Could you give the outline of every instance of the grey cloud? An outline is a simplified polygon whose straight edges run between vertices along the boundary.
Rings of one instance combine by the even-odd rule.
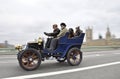
[[[40,35],[44,36],[43,33],[44,31],[48,31],[49,32],[52,30],[51,25],[55,23],[60,24],[60,22],[65,22],[68,26],[68,28],[71,27],[75,28],[73,27],[80,25],[83,30],[89,26],[93,26],[94,30],[94,37],[97,38],[97,35],[100,33],[104,34],[106,30],[108,24],[111,29],[112,33],[115,33],[119,38],[120,22],[120,1],[118,0],[75,0],[50,0],[52,1],[48,0],[1,0],[0,3],[0,28],[1,26],[0,32],[0,36],[2,36],[2,37],[0,42],[6,40],[6,39],[12,43],[20,42],[23,43],[28,40],[33,39]]]

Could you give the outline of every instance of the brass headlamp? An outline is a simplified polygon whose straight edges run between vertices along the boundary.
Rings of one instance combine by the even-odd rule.
[[[23,50],[22,49],[22,45],[18,44],[16,46],[15,44],[15,49],[19,51]]]
[[[42,38],[40,36],[38,39],[38,45],[41,45],[42,41]]]

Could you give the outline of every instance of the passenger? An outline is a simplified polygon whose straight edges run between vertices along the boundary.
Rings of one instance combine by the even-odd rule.
[[[52,39],[49,50],[53,50],[57,47],[58,39],[66,34],[67,30],[66,25],[65,23],[61,23],[60,26],[61,26],[61,30],[59,34],[58,33],[57,38]]]
[[[83,31],[79,28],[81,27],[79,25],[77,28],[76,26],[75,36],[79,36]]]
[[[71,28],[69,28],[69,34],[68,38],[70,38],[74,37],[74,30]]]
[[[45,48],[49,48],[50,46],[51,41],[52,39],[57,37],[57,36],[60,32],[60,31],[57,24],[54,24],[53,27],[53,32],[52,33],[48,33],[44,32],[44,34],[48,36],[52,36],[52,38],[47,38],[47,42],[46,43]]]
[[[57,36],[58,39],[66,34],[67,30],[66,25],[65,23],[61,23],[60,26],[61,26],[61,30],[59,34]]]

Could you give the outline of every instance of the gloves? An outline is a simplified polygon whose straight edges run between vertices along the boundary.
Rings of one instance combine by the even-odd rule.
[[[46,34],[48,33],[44,32],[45,35],[48,35]]]
[[[49,36],[49,34],[45,32],[43,33],[48,36]]]

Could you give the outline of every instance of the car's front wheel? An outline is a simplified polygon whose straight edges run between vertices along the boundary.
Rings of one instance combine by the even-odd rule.
[[[29,71],[37,69],[40,65],[41,63],[41,55],[37,50],[30,48],[25,50],[24,49],[24,53],[23,51],[21,55],[20,54],[19,62],[20,66],[24,69]]]

